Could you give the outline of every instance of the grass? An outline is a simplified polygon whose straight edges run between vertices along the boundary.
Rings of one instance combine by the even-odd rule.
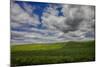
[[[48,43],[40,44],[35,44],[19,45],[11,45],[11,64],[15,66],[20,66],[29,65],[33,65],[48,64],[63,63],[78,62],[93,61],[95,61],[95,41],[89,41],[85,42],[68,42],[56,43],[46,44]]]

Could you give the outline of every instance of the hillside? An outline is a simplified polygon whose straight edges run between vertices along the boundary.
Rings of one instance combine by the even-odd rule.
[[[49,44],[51,43],[47,44],[47,43],[42,44],[44,43],[40,44],[31,44],[23,45],[25,44],[21,45],[11,45],[11,64],[15,66],[31,65],[47,64],[63,63],[75,62],[79,62],[94,61],[95,59],[95,41],[89,41],[85,42],[85,41],[83,42],[69,42],[55,43]]]

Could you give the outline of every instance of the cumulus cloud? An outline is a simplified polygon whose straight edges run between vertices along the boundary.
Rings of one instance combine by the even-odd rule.
[[[91,33],[95,32],[91,30],[94,30],[95,21],[93,20],[95,20],[94,16],[95,18],[94,13],[95,13],[94,10],[94,6],[89,6],[83,5],[85,6],[79,5],[62,5],[62,11],[64,15],[65,16],[58,16],[54,14],[56,13],[51,13],[52,11],[53,10],[50,11],[49,9],[49,13],[47,12],[48,13],[44,13],[43,19],[42,17],[44,23],[47,24],[50,29],[54,29],[58,30],[63,33],[68,35],[68,36],[73,37],[74,36],[79,36],[79,38],[84,37],[85,38],[86,33],[89,31],[91,31]],[[69,35],[67,34],[71,33],[74,35]],[[58,10],[54,11],[56,12]],[[74,38],[78,39],[76,37]]]
[[[15,2],[12,2],[11,5],[11,43],[17,43],[15,44],[26,43],[33,43],[50,42],[60,42],[64,41],[79,40],[89,40],[94,39],[95,35],[94,29],[95,23],[95,8],[94,6],[78,5],[73,5],[67,4],[69,5],[63,4],[55,5],[49,4],[44,10],[41,17],[38,16],[37,14],[33,13],[36,8],[37,7],[33,6],[26,2],[23,2],[23,5],[21,5]],[[59,15],[59,13],[61,13],[64,15]],[[44,28],[42,30],[42,27],[46,27]],[[60,11],[57,9],[60,8]],[[41,18],[41,22],[39,19]],[[41,28],[40,26],[41,24]]]

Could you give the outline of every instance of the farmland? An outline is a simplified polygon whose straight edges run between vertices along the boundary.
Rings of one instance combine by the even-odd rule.
[[[48,64],[64,63],[79,62],[94,61],[95,61],[95,41],[91,41],[77,42],[69,41],[71,42],[52,43],[42,43],[36,44],[38,43],[30,44],[15,45],[11,45],[11,65],[16,66],[32,65]]]

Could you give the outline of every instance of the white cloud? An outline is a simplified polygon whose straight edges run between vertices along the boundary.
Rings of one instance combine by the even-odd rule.
[[[94,16],[95,18],[94,13],[95,13],[94,6],[87,6],[83,5],[85,6],[80,5],[82,6],[74,5],[62,5],[62,11],[64,15],[65,16],[57,16],[58,13],[56,9],[55,11],[55,8],[52,8],[52,10],[48,10],[47,10],[46,14],[45,12],[43,18],[42,16],[43,23],[47,25],[49,29],[52,29],[52,31],[57,30],[58,30],[62,33],[64,33],[61,35],[66,37],[66,40],[69,39],[73,40],[75,37],[76,41],[78,39],[84,39],[84,38],[86,39],[85,35],[86,35],[85,33],[89,32],[87,31],[92,31],[91,33],[95,32],[94,31],[94,27],[91,27],[95,25],[95,21],[93,20],[95,20]],[[51,6],[50,8],[51,9]],[[94,40],[94,37],[93,38]]]
[[[11,6],[11,21],[19,23],[26,23],[33,24],[34,25],[39,24],[38,16],[34,15],[36,14],[30,15],[32,14],[31,11],[32,13],[32,8],[29,8],[32,6],[25,4],[24,5],[24,9],[21,7],[16,3],[12,3]],[[25,9],[27,10],[24,10]],[[13,26],[13,25],[12,24],[12,26]]]
[[[81,40],[94,39],[94,26],[95,22],[94,19],[95,21],[94,11],[94,7],[92,6],[86,6],[70,5],[62,5],[62,10],[60,11],[64,14],[62,16],[58,16],[59,11],[55,8],[57,8],[60,6],[56,6],[52,7],[53,6],[46,7],[45,12],[44,11],[42,18],[41,16],[42,22],[41,20],[42,25],[46,26],[48,28],[44,29],[40,29],[32,27],[27,27],[28,25],[27,24],[31,25],[36,26],[39,24],[40,24],[39,17],[35,14],[31,12],[33,11],[35,7],[33,7],[30,5],[25,3],[23,4],[23,8],[19,5],[16,3],[12,3],[11,6],[11,27],[14,28],[18,28],[26,30],[24,31],[11,30],[11,38],[12,36],[11,42],[14,43],[35,43],[39,42],[37,43],[44,42],[57,42],[73,40]],[[88,36],[90,32],[91,34],[91,36],[86,37],[87,34]],[[27,26],[23,26],[26,24]]]

